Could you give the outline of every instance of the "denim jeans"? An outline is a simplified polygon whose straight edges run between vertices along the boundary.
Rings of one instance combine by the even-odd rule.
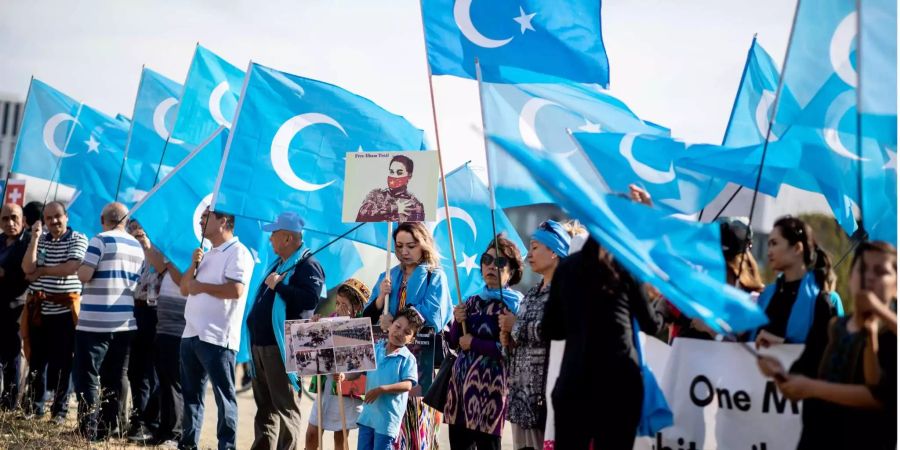
[[[218,449],[223,450],[236,448],[237,408],[235,385],[235,364],[236,352],[220,346],[204,342],[196,337],[182,338],[181,349],[181,373],[184,407],[182,448],[192,449],[197,447],[204,414],[204,393],[207,381],[211,381],[218,412],[217,429]]]
[[[79,331],[75,334],[75,351],[72,375],[78,402],[79,431],[88,439],[107,437],[117,428],[120,409],[120,401],[123,397],[125,387],[123,381],[127,370],[130,348],[135,331],[105,332]]]
[[[358,438],[358,450],[391,450],[395,439],[390,436],[376,433],[374,429],[361,424],[357,426],[359,431]]]

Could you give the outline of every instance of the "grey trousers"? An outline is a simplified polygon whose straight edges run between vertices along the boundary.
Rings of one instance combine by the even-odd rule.
[[[278,346],[250,346],[255,374],[252,381],[253,392],[257,410],[254,422],[254,440],[251,450],[288,450],[304,448],[304,437],[301,433],[301,416],[298,393],[294,390],[287,375]]]

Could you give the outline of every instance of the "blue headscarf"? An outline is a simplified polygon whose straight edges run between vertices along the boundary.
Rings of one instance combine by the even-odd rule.
[[[533,234],[532,239],[543,244],[560,257],[564,257],[568,255],[570,243],[570,237],[568,233],[560,223],[552,220],[547,220],[541,224]]]
[[[513,314],[517,314],[519,305],[524,296],[521,292],[512,289],[507,286],[501,289],[493,289],[489,288],[485,285],[482,290],[478,295],[482,300],[496,300],[501,299]]]

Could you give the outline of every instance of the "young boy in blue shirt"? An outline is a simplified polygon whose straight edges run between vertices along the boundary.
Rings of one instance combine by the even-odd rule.
[[[366,391],[363,409],[357,420],[359,429],[358,450],[389,450],[399,433],[401,421],[407,407],[408,393],[417,382],[417,364],[415,358],[406,346],[413,341],[417,331],[423,326],[424,320],[418,312],[411,308],[404,308],[398,312],[389,329],[387,338],[375,344],[375,356],[377,369],[366,373]]]

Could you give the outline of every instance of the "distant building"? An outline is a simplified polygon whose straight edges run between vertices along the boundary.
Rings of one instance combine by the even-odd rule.
[[[24,111],[24,103],[9,96],[0,96],[0,177],[5,178],[11,164],[15,146]]]

